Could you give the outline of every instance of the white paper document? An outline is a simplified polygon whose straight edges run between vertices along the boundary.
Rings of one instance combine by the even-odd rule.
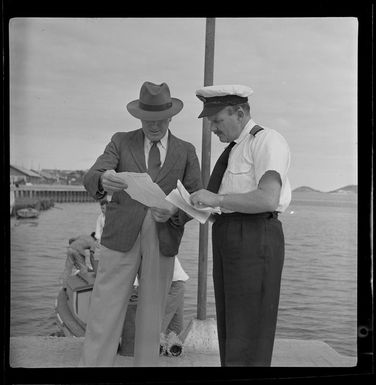
[[[177,188],[171,191],[169,195],[167,195],[166,200],[170,202],[179,208],[184,211],[189,215],[203,224],[206,222],[211,214],[216,213],[220,214],[222,212],[218,206],[217,208],[207,207],[197,208],[192,205],[190,201],[190,195],[179,179],[177,183]]]
[[[123,191],[127,192],[131,197],[131,198],[149,207],[155,207],[165,209],[171,209],[172,205],[166,200],[166,196],[162,189],[157,184],[153,182],[148,173],[143,173],[125,172],[121,172],[117,174],[128,184],[128,188]]]

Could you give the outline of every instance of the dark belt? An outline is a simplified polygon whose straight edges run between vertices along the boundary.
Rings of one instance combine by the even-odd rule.
[[[250,219],[269,218],[273,218],[277,219],[278,217],[279,212],[275,211],[274,212],[252,213],[245,213],[235,212],[229,213],[215,214],[213,219],[217,220],[229,218],[245,218]]]

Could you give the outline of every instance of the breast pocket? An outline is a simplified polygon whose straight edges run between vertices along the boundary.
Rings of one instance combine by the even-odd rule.
[[[230,165],[226,171],[226,175],[229,185],[233,191],[239,193],[251,191],[255,188],[254,173],[254,168],[252,164],[246,163],[242,163],[238,164],[234,164]]]

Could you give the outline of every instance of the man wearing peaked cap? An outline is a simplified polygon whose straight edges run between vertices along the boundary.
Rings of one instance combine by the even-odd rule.
[[[185,223],[192,218],[174,206],[168,209],[148,207],[135,200],[126,192],[128,187],[118,173],[123,172],[148,173],[153,181],[168,195],[180,179],[188,191],[193,192],[202,187],[199,164],[194,146],[174,136],[169,129],[171,118],[182,110],[184,102],[171,96],[167,83],[157,84],[145,81],[140,90],[139,98],[127,104],[127,109],[131,115],[140,120],[141,128],[131,131],[115,133],[100,156],[84,177],[84,186],[95,200],[103,199],[107,195],[113,195],[106,208],[106,218],[101,238],[101,256],[91,299],[84,343],[80,366],[113,366],[132,289],[137,273],[139,278],[139,288],[135,327],[134,366],[158,366],[160,343],[160,335],[167,297],[174,271],[174,258],[177,254],[183,234]]]
[[[236,105],[247,102],[249,97],[254,91],[249,87],[241,85],[225,85],[223,86],[208,86],[203,88],[196,91],[196,94],[199,99],[204,102],[204,108],[199,117],[199,118],[212,115],[221,110],[223,106],[230,105]]]
[[[222,214],[215,216],[212,229],[213,275],[221,366],[270,366],[276,327],[282,269],[284,260],[284,238],[282,225],[277,215],[285,211],[291,201],[291,190],[287,174],[290,163],[290,152],[286,140],[277,131],[257,125],[251,117],[248,98],[253,92],[249,87],[240,85],[219,85],[204,87],[196,91],[196,95],[203,103],[203,109],[199,116],[208,119],[211,131],[218,136],[221,142],[229,143],[218,160],[211,174],[207,188],[191,194],[191,202],[198,207],[203,206],[220,207]]]

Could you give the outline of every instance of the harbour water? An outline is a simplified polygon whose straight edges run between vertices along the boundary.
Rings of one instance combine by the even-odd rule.
[[[286,247],[277,330],[277,338],[315,339],[326,342],[340,353],[349,356],[356,356],[357,278],[357,196],[352,194],[296,193],[288,210],[280,216],[285,232]],[[59,278],[64,268],[68,239],[79,234],[89,234],[95,230],[96,219],[100,212],[99,203],[59,203],[50,209],[42,212],[38,219],[10,219],[11,239],[11,303],[10,336],[52,335],[58,331],[54,310],[55,299],[60,288]],[[192,221],[187,224],[178,257],[190,277],[186,285],[184,318],[186,324],[197,315],[198,222]],[[211,273],[212,265],[211,246],[209,241],[207,304],[207,318],[215,318],[215,311],[213,285]]]

